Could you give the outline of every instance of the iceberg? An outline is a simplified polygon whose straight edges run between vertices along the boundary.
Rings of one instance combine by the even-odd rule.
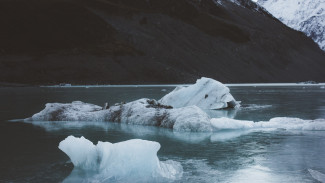
[[[88,172],[92,172],[92,178],[99,182],[110,182],[110,180],[114,180],[126,178],[161,178],[174,180],[180,178],[183,172],[183,169],[180,163],[171,160],[165,161],[158,161],[157,153],[160,148],[160,144],[157,142],[138,139],[134,139],[117,143],[103,142],[99,141],[96,146],[90,141],[83,137],[77,138],[73,136],[68,136],[65,140],[61,141],[58,148],[68,155],[76,170],[84,170]],[[72,178],[67,177],[71,180]]]
[[[48,103],[43,110],[29,118],[24,121],[99,121],[145,125],[171,128],[177,131],[198,131],[200,132],[213,131],[213,127],[211,125],[209,115],[201,109],[218,109],[232,107],[238,107],[239,103],[233,97],[229,92],[229,88],[225,86],[221,83],[212,79],[202,77],[195,84],[187,87],[178,87],[158,101],[144,98],[128,103],[119,103],[108,108],[86,103],[79,101],[65,104],[61,103]]]
[[[325,130],[325,119],[307,120],[296,118],[281,117],[273,118],[268,121],[263,121],[257,122],[233,119],[224,117],[220,118],[212,118],[200,108],[196,106],[190,106],[179,108],[173,108],[163,105],[156,101],[151,99],[140,99],[132,102],[116,104],[108,109],[103,109],[99,106],[78,101],[66,104],[58,103],[48,103],[43,110],[29,118],[23,120],[27,122],[30,121],[34,122],[49,121],[99,122],[113,122],[117,123],[141,125],[151,126],[155,126],[174,129],[174,131],[187,132],[211,132],[223,130],[245,130],[258,129],[256,130],[271,129],[300,130],[305,131],[316,131]]]
[[[25,119],[25,121],[71,121],[112,122],[131,124],[141,125],[156,126],[168,128],[171,128],[177,131],[213,131],[212,127],[210,124],[210,118],[206,113],[196,106],[190,106],[179,108],[172,108],[172,107],[163,105],[156,101],[151,99],[140,99],[132,102],[115,104],[108,109],[103,109],[99,106],[78,101],[66,104],[58,103],[48,103],[43,110],[29,118]]]
[[[230,93],[230,89],[221,83],[215,80],[208,78],[203,77],[197,80],[195,84],[185,87],[177,86],[173,91],[169,93],[159,100],[159,102],[165,105],[169,105],[175,108],[179,108],[182,107],[195,105],[203,109],[216,109],[231,108],[235,108],[240,106],[239,104]]]
[[[24,121],[50,121],[103,122],[112,122],[138,125],[155,126],[174,129],[174,131],[189,132],[209,132],[225,130],[271,129],[302,130],[312,131],[319,130],[325,130],[325,119],[313,120],[304,120],[297,118],[274,118],[269,121],[263,121],[259,122],[238,120],[223,117],[221,118],[212,118],[202,109],[218,109],[230,107],[239,107],[239,102],[237,102],[229,92],[229,88],[215,80],[204,77],[196,81],[196,84],[186,87],[178,87],[158,101],[151,99],[144,98],[127,103],[118,103],[110,107],[102,107],[92,104],[77,101],[70,103],[48,103],[43,110],[29,118],[24,119]],[[230,116],[236,112],[230,110],[222,116]],[[218,110],[209,110],[208,114],[214,114]],[[258,108],[266,106],[252,106],[252,108]]]

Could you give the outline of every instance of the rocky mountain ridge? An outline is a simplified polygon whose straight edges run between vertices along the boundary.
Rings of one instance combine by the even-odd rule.
[[[132,0],[50,0],[46,1],[36,0],[27,1],[23,0],[1,0],[0,5],[0,72],[0,83],[33,84],[56,84],[60,83],[83,84],[132,84],[191,83],[203,76],[213,78],[225,83],[274,82],[294,82],[312,80],[321,82],[325,78],[324,67],[325,53],[310,39],[301,33],[288,28],[268,13],[248,0],[238,0],[242,5],[224,0]]]
[[[288,26],[296,30],[303,32],[310,37],[325,51],[325,0],[258,0],[257,3],[262,6],[268,11],[275,17]]]

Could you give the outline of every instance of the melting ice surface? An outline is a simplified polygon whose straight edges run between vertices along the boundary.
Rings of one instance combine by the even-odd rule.
[[[175,180],[181,177],[183,169],[180,163],[171,160],[165,161],[158,161],[157,152],[160,148],[160,144],[158,142],[136,139],[126,141],[117,143],[103,142],[99,141],[96,146],[90,141],[83,137],[77,138],[73,136],[69,136],[64,140],[60,142],[59,147],[62,151],[68,155],[75,168],[74,172],[64,181],[67,182],[108,182],[117,180],[122,181],[128,181],[137,182],[137,180],[142,182],[157,179],[164,180]],[[85,177],[80,177],[73,175],[82,171],[87,172]]]

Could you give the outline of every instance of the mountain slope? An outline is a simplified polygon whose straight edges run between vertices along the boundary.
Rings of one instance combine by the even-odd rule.
[[[304,32],[308,36],[312,38],[315,42],[319,44],[320,48],[325,51],[325,0],[258,0],[257,3],[264,7],[268,11],[277,18],[285,24],[294,29]]]
[[[314,42],[299,32],[290,29],[248,0],[239,0],[240,4],[222,0],[215,1],[211,0],[132,0],[51,0],[47,1],[33,0],[27,2],[22,0],[10,1],[0,1],[0,25],[5,28],[0,29],[0,82],[26,83],[33,84],[51,84],[65,82],[76,84],[127,84],[150,83],[190,83],[202,76],[210,77],[223,82],[293,82],[309,80],[324,81],[325,55]]]

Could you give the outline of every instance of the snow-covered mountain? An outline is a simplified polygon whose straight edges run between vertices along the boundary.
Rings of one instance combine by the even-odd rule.
[[[269,14],[263,7],[257,4],[256,5],[257,0],[213,0],[216,5],[227,6],[225,5],[229,2],[231,2],[239,6],[249,9],[249,10],[258,12],[262,14]]]
[[[325,0],[258,0],[257,3],[263,7],[268,11],[275,17],[291,28],[304,32],[307,36],[311,37],[325,52]]]

